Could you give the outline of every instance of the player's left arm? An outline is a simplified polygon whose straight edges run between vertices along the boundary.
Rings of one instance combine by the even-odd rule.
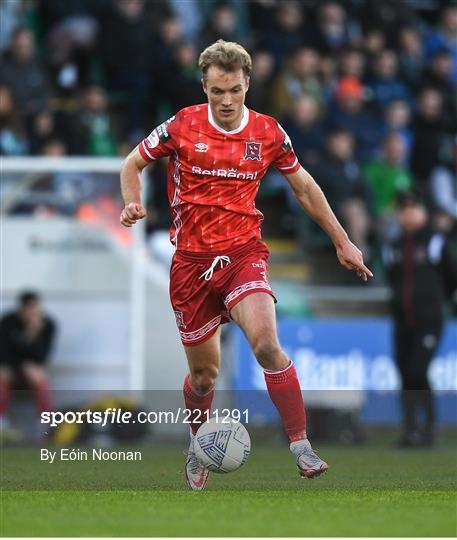
[[[334,244],[339,261],[345,268],[355,271],[360,278],[364,281],[374,276],[370,270],[364,263],[362,253],[350,240],[346,232],[336,217],[321,189],[310,174],[301,167],[297,171],[291,174],[284,174],[293,191],[295,196],[302,207],[305,211],[329,236]]]

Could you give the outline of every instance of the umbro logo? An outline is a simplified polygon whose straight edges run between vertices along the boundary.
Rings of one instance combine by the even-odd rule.
[[[207,152],[209,147],[208,146],[207,144],[201,142],[195,144],[195,148],[196,152]]]

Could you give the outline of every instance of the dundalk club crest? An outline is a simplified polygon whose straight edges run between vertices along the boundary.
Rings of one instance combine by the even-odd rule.
[[[262,143],[252,142],[247,142],[246,145],[246,149],[245,153],[244,160],[257,160],[261,161],[261,147]]]
[[[185,325],[184,320],[183,313],[180,311],[174,311],[175,317],[176,317],[176,321],[178,328],[186,329],[186,323]]]

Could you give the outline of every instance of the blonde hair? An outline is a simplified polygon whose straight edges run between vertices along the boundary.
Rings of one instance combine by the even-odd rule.
[[[235,42],[227,42],[220,38],[218,41],[209,46],[200,54],[198,66],[202,73],[204,79],[210,66],[216,66],[227,72],[233,72],[242,69],[246,77],[250,76],[252,69],[252,59],[248,52],[239,44]]]

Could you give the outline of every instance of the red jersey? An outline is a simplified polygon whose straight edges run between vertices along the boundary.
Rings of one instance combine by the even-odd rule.
[[[155,129],[139,145],[139,150],[143,158],[148,162],[170,155],[168,170],[168,193],[173,222],[169,237],[177,250],[194,252],[219,253],[246,243],[251,239],[261,237],[260,227],[263,220],[263,214],[256,209],[254,201],[262,179],[271,164],[286,175],[296,172],[300,167],[289,138],[275,119],[244,107],[243,117],[239,128],[228,132],[215,123],[208,103],[185,108]]]

